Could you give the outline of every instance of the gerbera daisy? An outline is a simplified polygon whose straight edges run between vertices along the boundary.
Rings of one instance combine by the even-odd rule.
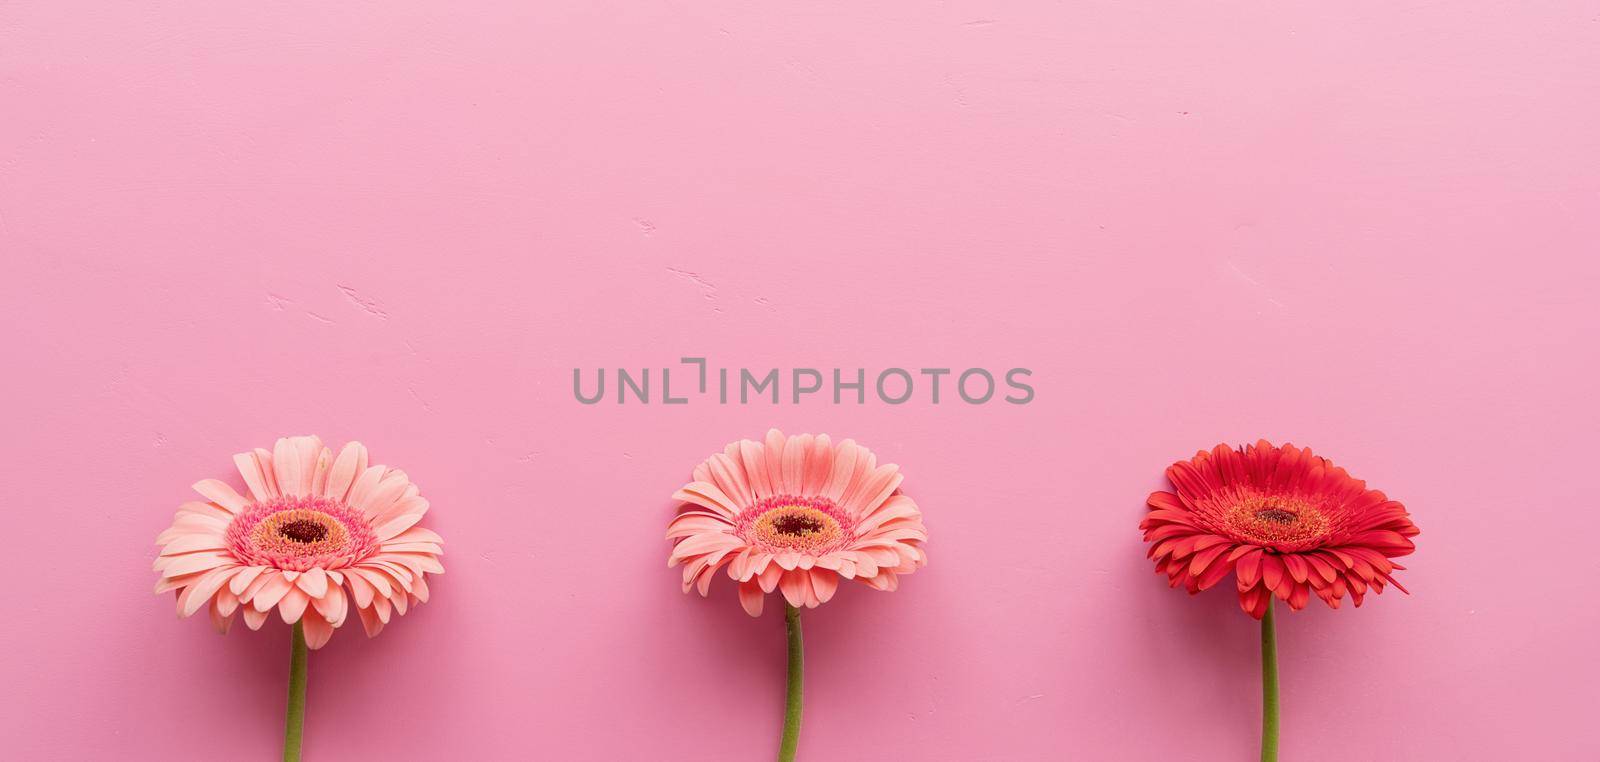
[[[429,506],[403,471],[369,463],[367,449],[357,441],[345,445],[336,457],[315,435],[278,439],[272,452],[260,449],[233,456],[249,496],[216,479],[199,480],[193,487],[205,500],[181,504],[172,526],[156,538],[162,549],[153,567],[161,576],[155,592],[176,591],[178,615],[187,617],[205,608],[218,632],[227,632],[237,612],[251,629],[259,629],[274,609],[293,628],[303,710],[304,648],[319,649],[346,620],[352,600],[368,637],[377,635],[391,618],[428,599],[426,575],[442,573],[440,535],[416,525]]]
[[[1348,593],[1358,607],[1367,592],[1380,593],[1388,583],[1405,592],[1392,575],[1402,567],[1389,559],[1413,553],[1412,538],[1419,533],[1404,507],[1308,449],[1262,442],[1238,449],[1222,444],[1169,467],[1165,473],[1177,492],[1154,491],[1146,501],[1150,511],[1140,525],[1158,573],[1167,574],[1172,587],[1182,586],[1194,595],[1233,575],[1243,611],[1263,622],[1263,671],[1268,716],[1264,728],[1263,759],[1275,759],[1277,726],[1276,649],[1272,618],[1272,599],[1284,600],[1294,611],[1305,607],[1313,594],[1335,609]]]
[[[875,454],[849,439],[835,445],[826,434],[787,436],[773,428],[761,443],[745,439],[731,444],[693,469],[693,479],[672,496],[684,504],[668,528],[667,538],[676,542],[668,557],[668,567],[684,562],[683,591],[696,589],[705,597],[716,572],[726,565],[730,577],[737,582],[741,604],[752,617],[761,615],[766,594],[777,590],[784,596],[790,643],[789,708],[779,759],[792,759],[798,736],[801,659],[799,610],[830,601],[842,580],[855,580],[880,591],[895,591],[901,575],[910,574],[928,562],[922,546],[927,537],[917,505],[899,490],[903,478],[895,465],[878,466]]]
[[[1367,486],[1328,460],[1291,445],[1276,447],[1264,441],[1240,449],[1221,445],[1173,465],[1165,473],[1178,492],[1155,491],[1148,498],[1149,513],[1141,524],[1158,572],[1167,574],[1173,587],[1183,586],[1192,594],[1209,588],[1234,572],[1242,610],[1261,620],[1274,596],[1299,610],[1315,595],[1336,609],[1347,592],[1358,607],[1369,590],[1380,594],[1387,583],[1405,591],[1391,574],[1402,567],[1388,559],[1412,553],[1417,529],[1402,504]]]

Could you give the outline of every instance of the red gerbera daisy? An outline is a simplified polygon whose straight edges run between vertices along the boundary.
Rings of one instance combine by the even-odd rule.
[[[1261,620],[1274,596],[1299,611],[1313,594],[1337,609],[1347,592],[1359,607],[1367,591],[1381,592],[1387,583],[1405,591],[1391,574],[1402,567],[1389,559],[1413,553],[1412,538],[1419,533],[1404,507],[1308,449],[1273,445],[1263,440],[1252,446],[1235,449],[1223,444],[1169,467],[1165,473],[1177,492],[1152,492],[1147,501],[1150,512],[1140,525],[1158,573],[1167,573],[1173,587],[1182,585],[1193,595],[1235,574],[1242,610]]]

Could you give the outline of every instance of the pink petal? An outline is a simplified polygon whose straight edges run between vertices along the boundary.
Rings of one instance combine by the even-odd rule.
[[[788,438],[782,451],[781,462],[782,478],[780,484],[781,492],[796,495],[803,494],[804,475],[807,456],[811,447],[812,437],[809,433]]]
[[[213,599],[212,604],[209,608],[211,621],[216,630],[221,634],[226,634],[230,628],[233,620],[232,612],[222,613],[220,606],[220,601]]]
[[[759,617],[763,610],[765,594],[758,583],[754,581],[747,581],[740,584],[738,590],[741,604],[748,614],[753,617]]]
[[[259,611],[265,612],[270,610],[282,600],[293,588],[293,583],[285,576],[281,574],[275,574],[265,578],[265,580],[250,598],[252,607]]]
[[[876,510],[869,510],[856,526],[857,535],[865,538],[870,536],[875,529],[895,519],[921,516],[918,507],[912,499],[904,495],[894,495],[876,506]]]
[[[419,602],[427,603],[429,596],[429,588],[425,578],[420,577],[414,581],[413,586],[412,595],[417,598]]]
[[[301,620],[302,626],[308,649],[317,650],[324,646],[331,638],[335,628],[331,623],[319,616],[313,614],[304,616]]]
[[[231,555],[223,552],[199,552],[183,555],[157,558],[155,570],[161,571],[163,577],[175,577],[211,569],[227,564],[232,564],[234,560]]]
[[[357,474],[365,470],[367,466],[367,450],[360,442],[350,442],[343,447],[331,468],[323,492],[325,496],[336,501],[344,501]]]
[[[256,501],[265,501],[278,496],[274,481],[269,480],[270,466],[263,462],[256,452],[235,454],[234,459],[236,466]]]
[[[292,624],[300,620],[310,601],[305,592],[297,588],[292,588],[283,597],[278,606],[280,616],[286,624]]]
[[[360,472],[356,477],[345,500],[346,504],[359,508],[366,504],[368,498],[377,488],[387,470],[386,466],[378,465],[373,465]]]
[[[175,521],[186,519],[192,521],[209,519],[215,521],[220,521],[224,526],[233,519],[233,515],[220,506],[209,502],[190,501],[181,504],[175,516]]]
[[[704,507],[714,513],[722,515],[731,520],[735,518],[741,509],[739,504],[714,484],[708,481],[695,481],[686,485],[672,495],[672,499]]]
[[[778,429],[774,428],[767,432],[763,446],[765,463],[767,472],[767,485],[773,494],[793,494],[786,486],[783,474],[783,455],[786,448],[787,439]]]
[[[791,607],[801,607],[805,605],[807,596],[810,591],[810,584],[807,578],[808,573],[801,571],[789,571],[784,573],[779,581],[779,589]]]
[[[775,564],[771,564],[761,571],[756,578],[761,589],[764,593],[769,593],[776,589],[781,579],[786,573],[781,567]]]
[[[868,515],[889,499],[902,482],[904,477],[898,473],[898,466],[891,464],[875,469],[864,481],[860,489],[853,494],[846,496],[846,502],[840,505],[851,515],[856,516]]]
[[[382,630],[385,624],[377,615],[375,608],[369,607],[362,607],[357,610],[359,619],[361,620],[364,630],[369,638],[377,636]]]
[[[213,595],[228,579],[237,570],[238,566],[230,566],[211,570],[202,576],[192,585],[184,589],[178,600],[178,612],[180,616],[187,617],[195,613],[210,602]]]
[[[415,526],[423,516],[427,509],[428,503],[420,498],[415,499],[421,506],[391,518],[380,518],[381,523],[376,523],[375,533],[381,542],[385,542],[399,535]]]
[[[726,518],[695,512],[691,513],[681,514],[670,523],[665,539],[672,540],[703,533],[726,532],[734,527]]]
[[[310,489],[312,495],[325,495],[327,482],[330,476],[333,459],[333,454],[330,448],[321,447],[315,457],[315,466]]]
[[[313,598],[320,598],[327,594],[329,587],[328,578],[324,570],[320,568],[314,568],[298,576],[295,584],[308,595]]]
[[[668,564],[669,568],[694,556],[739,547],[744,543],[737,536],[723,532],[701,534],[689,537],[681,541],[674,547],[669,555]]]
[[[764,446],[750,440],[741,440],[739,444],[739,460],[749,482],[752,493],[757,500],[775,494],[770,481],[770,474],[766,461]]]
[[[358,578],[372,587],[379,597],[388,597],[392,595],[392,589],[387,576],[378,570],[359,567],[353,567],[347,570],[351,572],[349,576],[352,583],[352,589],[356,594],[359,603],[361,596],[354,584]]]
[[[259,630],[262,625],[268,616],[268,612],[264,611],[259,611],[252,607],[244,607],[240,612],[248,627],[252,630]]]
[[[801,494],[817,494],[827,482],[832,472],[833,461],[835,453],[830,437],[826,434],[819,434],[812,439],[802,476],[802,485]]]
[[[238,609],[240,602],[236,595],[231,592],[227,586],[218,589],[213,599],[214,605],[219,613],[224,616],[230,616]]]
[[[279,491],[285,496],[296,496],[306,494],[302,489],[302,463],[293,439],[285,437],[277,440],[273,448],[272,459],[275,476]]]
[[[312,604],[317,613],[335,626],[341,625],[347,614],[347,599],[342,589],[338,587],[330,587],[322,597],[313,598]]]
[[[229,580],[229,589],[231,593],[237,596],[242,594],[245,590],[267,567],[261,566],[250,566],[242,568]]]
[[[403,472],[391,469],[375,488],[366,494],[360,503],[351,503],[352,507],[362,510],[369,521],[382,515],[401,498],[410,482]]]
[[[208,500],[220,506],[233,514],[237,514],[249,505],[250,501],[240,495],[229,485],[219,480],[213,479],[203,479],[193,485],[193,489]]]
[[[376,591],[371,583],[361,574],[351,573],[347,577],[351,593],[358,608],[366,608],[370,606],[375,595]]]
[[[741,466],[726,454],[720,453],[711,456],[707,461],[716,486],[739,506],[747,506],[754,502],[753,491],[748,482]]]
[[[172,556],[199,551],[218,551],[226,549],[226,542],[222,536],[211,533],[195,533],[179,536],[166,543],[162,549],[160,556]]]
[[[391,542],[422,542],[438,544],[443,544],[443,538],[439,535],[431,530],[420,527],[414,527],[407,530],[400,535],[392,538]]]
[[[817,493],[836,503],[838,503],[854,474],[857,446],[853,440],[847,439],[840,443],[833,453],[832,466],[826,480],[819,488]]]
[[[819,603],[825,603],[831,599],[837,590],[839,582],[839,576],[833,572],[822,570],[813,570],[810,574],[810,579],[815,596]]]
[[[270,582],[275,578],[282,578],[282,575],[275,569],[266,569],[240,593],[238,594],[242,602],[249,602],[253,601],[255,595]]]

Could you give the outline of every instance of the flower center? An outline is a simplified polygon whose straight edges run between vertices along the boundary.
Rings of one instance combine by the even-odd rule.
[[[1301,499],[1279,496],[1246,495],[1224,510],[1223,517],[1226,530],[1237,539],[1251,544],[1297,547],[1316,543],[1329,533],[1331,526],[1330,520],[1316,504]]]
[[[824,523],[816,518],[800,513],[785,513],[774,519],[771,523],[771,527],[776,533],[792,536],[800,536],[824,530]]]
[[[279,526],[277,531],[280,536],[299,543],[313,543],[325,539],[329,533],[327,527],[315,521],[304,519],[298,519]]]
[[[1296,514],[1282,509],[1274,508],[1268,508],[1255,511],[1255,519],[1278,523],[1288,523],[1293,522],[1297,518]]]
[[[854,520],[847,516],[833,502],[821,497],[771,496],[742,511],[737,520],[738,535],[765,551],[774,553],[795,552],[818,556],[842,547],[853,535]]]
[[[267,566],[288,570],[305,571],[313,568],[336,569],[355,563],[374,552],[379,544],[375,534],[361,512],[343,504],[321,497],[302,496],[277,498],[251,504],[230,523],[225,535],[230,550],[245,564]]]

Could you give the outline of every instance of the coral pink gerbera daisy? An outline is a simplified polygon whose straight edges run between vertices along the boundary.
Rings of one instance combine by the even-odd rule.
[[[1158,573],[1167,574],[1173,587],[1183,586],[1193,595],[1234,574],[1242,609],[1256,619],[1264,617],[1273,596],[1300,610],[1314,594],[1335,609],[1347,593],[1358,607],[1369,590],[1379,594],[1388,583],[1404,591],[1391,574],[1402,567],[1389,559],[1413,553],[1412,538],[1419,533],[1403,505],[1353,477],[1327,459],[1291,445],[1276,447],[1265,441],[1240,449],[1221,445],[1174,464],[1165,472],[1177,493],[1158,491],[1148,496],[1149,513],[1140,525]]]
[[[761,443],[745,439],[731,444],[693,469],[693,479],[672,496],[685,503],[669,526],[666,538],[676,541],[668,560],[669,567],[684,562],[683,589],[707,595],[713,575],[723,566],[738,584],[741,604],[752,617],[762,613],[765,594],[778,589],[791,607],[814,607],[832,598],[841,580],[854,580],[883,591],[896,590],[899,576],[911,573],[928,562],[922,545],[928,539],[918,506],[898,489],[903,478],[894,464],[878,466],[875,454],[849,439],[835,445],[826,434],[788,436],[773,428]]]
[[[762,442],[736,441],[694,468],[692,480],[673,495],[684,504],[669,525],[666,537],[675,543],[668,557],[668,567],[684,562],[683,590],[707,595],[712,578],[723,565],[738,584],[741,604],[752,617],[761,615],[766,594],[778,589],[786,600],[785,620],[789,643],[785,721],[779,747],[778,762],[792,762],[796,758],[802,714],[803,650],[800,611],[831,600],[842,579],[852,579],[882,591],[897,590],[899,576],[912,573],[928,561],[922,545],[928,539],[918,506],[898,489],[903,479],[895,465],[878,466],[875,454],[848,439],[835,446],[826,434],[789,436],[772,428]]]
[[[427,574],[440,574],[441,536],[417,525],[429,506],[403,471],[369,463],[367,448],[355,441],[344,446],[337,456],[314,435],[278,439],[272,452],[260,449],[233,456],[249,493],[244,496],[222,481],[206,478],[193,487],[206,500],[183,503],[172,526],[156,538],[162,549],[153,567],[161,576],[155,592],[177,591],[177,612],[184,617],[206,609],[217,629],[225,634],[237,612],[251,629],[259,629],[274,608],[285,623],[300,623],[308,647],[319,649],[346,620],[352,601],[367,634],[374,637],[391,618],[428,599]]]

